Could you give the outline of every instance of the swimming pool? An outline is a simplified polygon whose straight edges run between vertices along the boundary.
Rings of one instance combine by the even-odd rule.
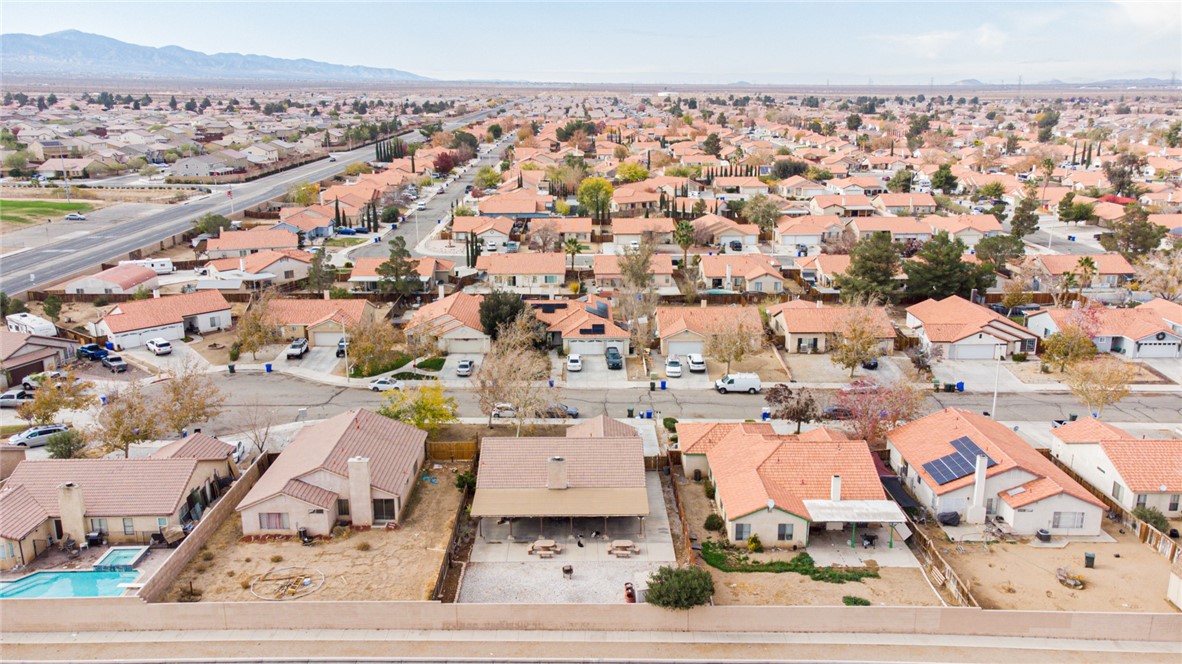
[[[122,595],[125,590],[118,585],[134,582],[141,574],[137,571],[92,571],[68,571],[36,572],[12,582],[0,583],[0,599],[17,598],[109,597]]]
[[[132,571],[148,551],[148,547],[113,547],[93,564],[93,569],[99,571]]]

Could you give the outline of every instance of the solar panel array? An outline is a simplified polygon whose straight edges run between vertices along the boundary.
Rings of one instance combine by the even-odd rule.
[[[955,451],[938,459],[922,464],[926,472],[940,485],[946,484],[974,473],[977,456],[985,454],[976,443],[967,437],[961,437],[950,442]],[[996,466],[996,461],[986,455],[987,467]]]

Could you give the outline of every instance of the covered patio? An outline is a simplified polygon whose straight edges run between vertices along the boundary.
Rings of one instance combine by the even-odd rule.
[[[844,531],[846,524],[850,524],[849,548],[857,548],[860,543],[865,548],[877,545],[883,529],[887,537],[887,548],[894,548],[894,541],[897,533],[901,541],[912,535],[905,525],[906,516],[895,502],[887,500],[803,500],[815,524],[824,523],[828,531]],[[872,528],[873,524],[880,524],[880,529]],[[859,539],[859,527],[863,537]]]

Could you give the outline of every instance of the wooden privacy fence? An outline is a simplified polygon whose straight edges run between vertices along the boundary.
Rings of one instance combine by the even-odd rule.
[[[696,556],[690,536],[690,532],[685,516],[686,512],[683,506],[678,479],[678,474],[671,469],[671,473],[669,477],[675,504],[677,509],[678,520],[681,527],[687,564],[691,565],[695,563]],[[682,477],[684,477],[684,469],[682,468]]]
[[[913,542],[917,549],[923,572],[934,586],[946,589],[959,606],[974,607],[979,608],[979,604],[971,592],[971,586],[960,579],[950,564],[945,560],[929,537],[908,517],[908,526],[913,534]]]
[[[428,458],[437,461],[470,461],[475,458],[478,447],[478,443],[474,441],[428,441],[426,450]]]

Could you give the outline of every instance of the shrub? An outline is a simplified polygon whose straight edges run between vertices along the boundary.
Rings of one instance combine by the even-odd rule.
[[[357,551],[366,552],[372,550],[372,545],[368,542],[359,542],[356,546]]]
[[[669,441],[672,442],[678,442],[679,438],[679,437],[677,433],[673,433],[669,435]]]
[[[724,544],[712,541],[702,542],[701,556],[709,565],[726,572],[738,572],[745,573],[760,572],[777,573],[792,572],[807,576],[814,580],[836,584],[859,581],[864,578],[876,578],[880,576],[877,571],[867,569],[827,567],[818,569],[809,553],[800,553],[789,561],[777,560],[760,562],[748,560],[746,553],[737,555],[733,549],[728,550]]]
[[[747,538],[747,549],[751,552],[761,552],[763,548],[761,541],[758,535],[753,533]]]
[[[706,517],[704,524],[704,528],[709,531],[722,532],[725,528],[725,522],[720,515],[712,513]]]
[[[240,587],[245,590],[249,589],[252,584],[251,578],[247,577],[242,579],[240,583]]]
[[[697,567],[676,568],[669,566],[662,566],[649,580],[646,602],[668,609],[684,610],[708,603],[714,591],[713,579],[709,572]]]
[[[93,301],[94,306],[99,308],[107,306],[110,302],[104,297],[100,297]]]
[[[456,488],[462,492],[466,492],[475,488],[476,484],[476,479],[475,474],[470,471],[465,471],[457,474],[455,482]]]
[[[676,428],[676,424],[678,423],[678,419],[671,417],[665,417],[662,422],[664,426],[668,432],[674,432]]]
[[[270,561],[273,563],[278,563],[282,562],[284,558],[283,557],[282,555],[274,555],[270,557]]]
[[[240,355],[240,344],[236,342],[231,345],[229,352],[229,359],[231,362],[235,362],[239,359]]]
[[[1156,507],[1138,507],[1133,510],[1134,516],[1160,531],[1166,534],[1170,528],[1169,523],[1165,515]]]
[[[872,603],[865,598],[847,595],[842,597],[843,605],[850,606],[868,606]]]
[[[1011,357],[1014,362],[1026,362],[1029,356],[1025,353],[1014,353]]]
[[[716,489],[712,482],[707,479],[704,484],[704,489],[706,497],[710,500],[714,500]]]
[[[201,556],[201,560],[206,561],[210,561],[214,559],[215,555],[212,551],[204,551]]]

